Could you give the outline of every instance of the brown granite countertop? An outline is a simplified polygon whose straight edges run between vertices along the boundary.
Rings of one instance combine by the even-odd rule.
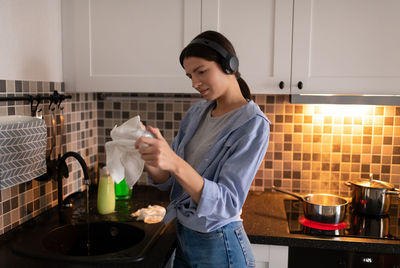
[[[400,250],[400,240],[370,239],[365,238],[343,237],[318,237],[302,234],[291,234],[289,230],[284,207],[284,199],[295,199],[287,195],[269,191],[263,192],[250,192],[243,208],[242,216],[245,229],[251,242],[255,244],[263,244],[280,245],[292,247],[322,248],[326,249],[345,250],[361,252],[368,252],[392,254],[399,254]]]

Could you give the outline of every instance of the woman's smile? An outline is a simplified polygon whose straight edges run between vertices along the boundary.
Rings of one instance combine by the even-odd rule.
[[[207,95],[207,94],[209,91],[208,87],[207,89],[200,89],[198,90],[201,95],[203,96]]]

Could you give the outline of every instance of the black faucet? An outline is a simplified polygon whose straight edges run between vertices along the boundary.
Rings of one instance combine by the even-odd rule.
[[[88,173],[88,169],[86,164],[84,160],[78,153],[70,151],[66,153],[58,159],[57,170],[58,203],[58,207],[60,219],[61,222],[61,216],[63,208],[63,180],[62,182],[63,177],[64,177],[68,178],[69,174],[68,168],[66,163],[65,161],[68,157],[72,157],[76,159],[79,163],[80,164],[83,171],[84,177],[84,181],[85,185],[89,185],[90,183],[90,179]]]

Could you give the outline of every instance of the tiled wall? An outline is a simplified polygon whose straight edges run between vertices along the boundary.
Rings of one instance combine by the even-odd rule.
[[[97,166],[97,125],[96,94],[70,94],[73,98],[62,103],[63,110],[55,109],[56,118],[57,138],[56,136],[57,145],[59,145],[61,140],[63,145],[61,149],[57,146],[55,151],[56,155],[70,151],[78,152],[85,160],[88,166],[93,170]],[[42,212],[57,204],[57,185],[56,181],[39,182],[34,180],[18,185],[12,187],[4,190],[0,190],[0,235],[8,231],[22,223],[36,216]],[[0,80],[0,96],[19,96],[29,94],[34,95],[39,94],[44,95],[49,94],[56,90],[61,94],[63,91],[63,83],[36,81],[28,81]],[[74,159],[67,159],[68,166],[70,171],[68,179],[64,180],[64,197],[82,188],[82,180],[83,174],[79,165]],[[9,101],[7,102],[0,102],[0,116],[11,115],[30,115],[30,104],[22,101]],[[47,126],[47,133],[48,137],[47,146],[47,153],[50,154],[50,146],[52,143],[52,137],[50,128],[51,124],[51,113],[49,110],[49,100],[39,106],[43,110],[42,114]],[[65,118],[64,132],[61,136],[60,114],[62,113]],[[92,170],[92,177],[95,177]]]
[[[289,103],[289,96],[273,95],[256,95],[254,98],[271,122],[270,144],[266,155],[250,190],[261,191],[275,185],[285,189],[303,193],[318,192],[328,192],[348,196],[349,190],[343,183],[348,180],[368,177],[369,173],[373,173],[375,177],[392,183],[398,188],[400,184],[400,107],[390,106],[344,106],[296,105]],[[198,95],[167,94],[100,94],[74,93],[71,100],[67,100],[64,105],[64,112],[66,124],[62,152],[75,151],[80,153],[91,168],[97,169],[97,165],[105,164],[104,143],[109,140],[110,129],[139,114],[144,123],[160,128],[168,141],[172,141],[179,127],[180,121],[191,104],[199,100]],[[41,212],[57,204],[56,182],[41,183],[34,180],[31,182],[0,191],[0,235]],[[0,80],[0,96],[19,94],[49,93],[55,90],[62,91],[62,84],[45,82],[9,81]],[[72,170],[69,179],[65,181],[66,187],[64,191],[67,195],[82,187],[82,174],[78,165],[72,159],[70,163]],[[0,115],[29,114],[30,105],[22,103],[0,103]],[[50,114],[47,105],[43,105],[45,123],[50,126]],[[140,184],[146,184],[145,176],[141,177]],[[49,130],[48,149],[51,142]],[[59,116],[56,124],[59,128]]]
[[[326,192],[348,196],[350,190],[344,185],[345,181],[362,178],[368,178],[371,172],[377,178],[390,182],[398,187],[400,183],[400,107],[390,106],[368,106],[304,105],[290,104],[289,96],[279,95],[256,95],[254,98],[271,122],[270,142],[267,153],[254,181],[251,189],[256,191],[268,189],[273,185],[297,192],[307,193],[314,192]],[[171,141],[179,126],[179,122],[190,105],[197,100],[197,95],[188,95],[184,96],[171,94],[157,95],[117,94],[110,94],[105,98],[98,95],[99,143],[99,159],[101,163],[105,163],[104,144],[112,127],[136,115],[140,115],[142,120],[149,125],[156,126],[163,130],[167,140]]]

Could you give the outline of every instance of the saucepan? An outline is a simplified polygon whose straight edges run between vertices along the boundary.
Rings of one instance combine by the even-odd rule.
[[[343,222],[345,218],[348,201],[346,199],[336,195],[324,193],[308,194],[303,196],[293,193],[289,191],[283,190],[273,186],[273,190],[275,190],[292,196],[302,201],[303,205],[304,216],[308,219],[317,222],[322,223],[337,224]]]

